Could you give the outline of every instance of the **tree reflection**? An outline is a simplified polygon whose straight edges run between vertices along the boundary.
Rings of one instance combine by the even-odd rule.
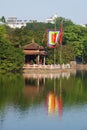
[[[77,72],[76,75],[70,74],[70,76],[68,78],[63,75],[63,77],[62,78],[62,74],[53,74],[52,76],[52,73],[42,75],[40,74],[34,75],[34,77],[31,77],[31,74],[26,75],[28,76],[16,75],[17,74],[13,75],[0,75],[0,114],[3,113],[4,113],[4,111],[7,106],[7,105],[11,105],[16,109],[17,107],[20,111],[25,112],[25,111],[30,109],[31,106],[31,104],[34,109],[37,105],[38,107],[42,104],[46,105],[49,114],[50,113],[59,113],[60,116],[62,116],[62,114],[64,107],[71,107],[75,105],[82,104],[84,104],[86,101],[87,103],[87,73],[85,70],[83,73],[83,78],[81,74],[81,72]],[[60,79],[61,77],[61,81]]]

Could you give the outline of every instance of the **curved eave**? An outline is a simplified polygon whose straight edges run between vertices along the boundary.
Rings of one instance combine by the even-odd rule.
[[[30,50],[24,50],[24,54],[27,55],[39,55],[37,54],[42,55],[44,55],[45,57],[46,53],[45,51],[33,50],[34,51]]]

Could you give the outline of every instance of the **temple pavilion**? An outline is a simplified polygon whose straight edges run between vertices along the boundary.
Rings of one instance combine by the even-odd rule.
[[[30,43],[26,45],[23,47],[25,56],[25,64],[39,64],[37,65],[41,64],[45,65],[45,62],[46,52],[43,46],[41,46],[36,43],[32,42],[33,43]]]

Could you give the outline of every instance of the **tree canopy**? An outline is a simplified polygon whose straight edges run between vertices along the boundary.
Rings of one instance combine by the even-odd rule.
[[[7,69],[5,70],[11,70],[18,69],[18,65],[20,69],[23,66],[21,66],[24,61],[24,56],[22,52],[22,46],[31,43],[32,39],[34,39],[34,41],[40,45],[44,46],[48,54],[47,58],[46,59],[46,64],[52,64],[53,62],[53,49],[48,48],[47,45],[48,40],[47,37],[47,30],[54,30],[56,25],[56,30],[59,30],[62,22],[63,33],[62,52],[62,63],[66,63],[72,61],[70,60],[75,60],[79,58],[85,63],[87,62],[87,27],[83,27],[79,25],[74,24],[71,20],[60,17],[57,17],[54,24],[53,23],[37,22],[27,23],[26,27],[19,28],[15,28],[15,29],[9,27],[4,24],[5,25],[0,25],[0,62],[1,64],[0,69],[5,68]],[[60,62],[59,59],[61,45],[59,43],[55,50],[56,56],[56,63],[58,64]],[[4,15],[0,20],[4,22],[5,22],[5,20]]]
[[[11,44],[5,43],[0,43],[0,47],[1,45],[0,50],[0,72],[16,72],[20,70],[22,68],[23,64],[23,51],[19,48],[14,48]]]

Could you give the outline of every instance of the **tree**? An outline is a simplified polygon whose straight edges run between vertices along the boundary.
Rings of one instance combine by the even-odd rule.
[[[13,29],[4,25],[2,26],[0,26],[0,39],[1,43],[8,43],[15,47],[18,46],[18,47],[23,46],[32,42],[32,39],[34,39],[34,41],[40,45],[44,46],[46,50],[48,53],[48,55],[46,59],[46,63],[48,64],[52,64],[54,63],[53,60],[54,60],[53,55],[53,49],[49,49],[47,46],[48,39],[47,36],[47,30],[54,30],[55,28],[55,24],[50,23],[38,22],[34,22],[32,23],[28,23],[26,27],[19,28]],[[61,62],[69,62],[69,59],[70,61],[73,57],[73,55],[81,59],[83,57],[84,60],[87,61],[87,46],[86,48],[87,40],[87,28],[81,27],[83,26],[76,25],[70,20],[61,17],[57,17],[56,20],[56,30],[58,30],[60,29],[61,21],[63,25],[63,35],[62,52],[63,50],[62,55],[63,61]],[[56,51],[56,63],[59,63],[60,56],[59,51],[60,53],[59,48],[61,47],[59,47],[55,49]],[[72,56],[69,55],[71,55],[71,54],[69,50],[70,49],[72,53]]]
[[[4,16],[3,15],[0,19],[1,22],[5,23],[6,21]]]
[[[72,45],[74,48],[76,57],[78,58],[76,59],[80,58],[80,60],[84,61],[82,60],[83,58],[84,53],[83,55],[84,49],[84,47],[87,42],[87,35],[86,37],[87,33],[87,28],[82,27],[82,26],[77,25],[73,25],[71,26],[67,27],[69,26],[65,27],[63,34],[63,44],[66,44],[64,45],[68,44]],[[85,50],[86,51],[87,53],[87,50]]]
[[[12,72],[18,71],[23,67],[23,63],[24,59],[23,50],[22,49],[13,47],[11,44],[5,43],[0,42],[0,72],[9,72],[14,71]]]
[[[0,25],[0,41],[6,41],[7,39],[6,29],[4,25]]]
[[[83,49],[83,56],[82,54],[83,58],[83,63],[87,63],[87,42],[86,40],[83,44],[84,48]]]

